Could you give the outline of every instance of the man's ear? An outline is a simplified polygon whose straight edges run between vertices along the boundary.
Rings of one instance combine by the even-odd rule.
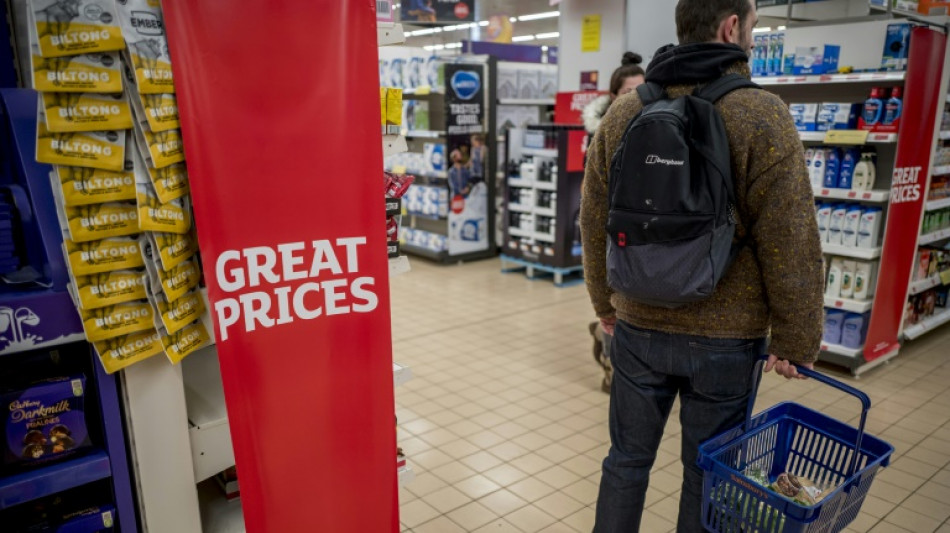
[[[738,43],[741,33],[741,22],[737,14],[733,14],[722,21],[717,33],[717,41],[724,43],[734,44]]]

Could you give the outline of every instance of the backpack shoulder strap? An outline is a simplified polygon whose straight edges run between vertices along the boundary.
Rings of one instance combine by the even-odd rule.
[[[748,78],[739,74],[729,74],[696,90],[694,96],[701,98],[710,102],[715,103],[728,94],[736,90],[744,88],[761,88],[759,85],[753,82]]]
[[[662,86],[654,82],[645,82],[637,87],[637,91],[642,103],[642,106],[645,107],[654,103],[659,100],[667,99],[667,96],[666,92]]]

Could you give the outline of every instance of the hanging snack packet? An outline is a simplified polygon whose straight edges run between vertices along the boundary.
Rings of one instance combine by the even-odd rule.
[[[119,10],[119,22],[128,45],[125,53],[134,69],[135,81],[139,92],[145,94],[174,93],[174,80],[164,27],[164,22],[159,1],[153,0],[124,0],[116,4]]]
[[[139,227],[142,231],[153,231],[169,233],[185,234],[191,229],[191,215],[190,210],[187,206],[188,200],[177,200],[164,204],[160,202],[150,183],[140,183],[136,185],[137,191],[137,203]]]
[[[55,57],[75,55],[84,53],[122,50],[126,44],[118,24],[114,0],[29,0],[30,31],[35,32],[41,55],[45,57]]]
[[[154,327],[152,305],[147,301],[135,301],[81,312],[85,332],[89,341],[95,342],[148,329]]]
[[[125,165],[126,131],[105,131],[57,133],[48,131],[42,99],[40,100],[37,118],[37,133],[36,160],[41,163],[47,163],[55,165],[77,166],[116,171],[122,171]]]
[[[121,65],[119,61],[119,54],[115,52],[96,52],[73,56],[43,58],[34,32],[30,30],[29,35],[31,50],[31,69],[33,73],[33,89],[42,92],[75,92],[98,93],[117,93],[123,90]]]
[[[148,237],[152,240],[153,252],[157,251],[161,266],[165,270],[170,270],[192,257],[197,251],[197,245],[192,232],[182,235],[178,234],[157,232],[150,232]]]
[[[150,175],[151,181],[159,200],[163,203],[168,203],[183,197],[190,193],[190,188],[186,166],[182,163],[177,163],[170,166],[158,169],[149,168],[148,171]]]
[[[180,128],[180,121],[178,111],[177,101],[174,94],[135,94],[131,90],[130,98],[138,116],[145,118],[151,131],[156,132],[166,131]]]
[[[129,203],[107,203],[65,208],[65,215],[71,240],[75,242],[85,242],[115,237],[127,236],[139,233],[138,213],[135,204]]]
[[[126,161],[126,171],[117,172],[80,167],[59,166],[55,167],[58,184],[64,206],[70,207],[111,202],[135,200],[135,183],[130,161]]]
[[[75,281],[77,297],[83,310],[88,310],[101,308],[131,301],[146,299],[145,285],[142,277],[143,271],[117,271],[105,273],[78,277]]]
[[[192,322],[198,319],[206,310],[203,297],[199,291],[192,291],[175,300],[170,302],[161,295],[154,298],[154,303],[163,328],[170,333],[176,333]]]
[[[56,133],[130,129],[132,125],[132,113],[128,101],[122,93],[108,95],[91,93],[43,93],[42,97],[47,121],[47,130]]]
[[[97,241],[78,243],[68,239],[64,240],[64,247],[70,270],[74,277],[86,276],[110,271],[134,269],[144,266],[143,260],[138,240],[129,238],[110,238]]]
[[[137,333],[113,338],[103,342],[94,343],[95,347],[105,371],[110,374],[162,352],[163,348],[161,336],[154,328]]]
[[[147,161],[150,168],[161,169],[186,160],[180,130],[172,130],[154,133],[148,129],[147,123],[139,122],[135,129],[136,141],[139,145],[139,151]]]
[[[164,336],[162,340],[166,355],[172,364],[177,364],[188,355],[212,343],[211,337],[205,324],[199,320],[188,325],[176,333]]]
[[[200,281],[201,273],[196,261],[190,260],[170,270],[166,271],[162,270],[158,272],[162,290],[167,300],[172,302],[182,297],[189,291],[197,287]]]

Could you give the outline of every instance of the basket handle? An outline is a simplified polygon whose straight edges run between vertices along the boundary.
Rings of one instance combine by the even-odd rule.
[[[854,453],[846,477],[853,475],[857,467],[858,456],[860,452],[865,430],[867,415],[871,405],[871,401],[868,395],[856,388],[816,371],[796,365],[796,369],[798,373],[818,381],[856,397],[862,403],[862,409]],[[767,354],[760,357],[755,366],[755,377],[752,391],[747,406],[745,425],[746,431],[750,428],[754,405],[762,375],[762,369],[769,356]]]

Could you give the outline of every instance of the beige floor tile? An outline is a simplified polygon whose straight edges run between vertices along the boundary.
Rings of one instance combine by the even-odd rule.
[[[424,499],[426,503],[435,508],[441,513],[444,514],[456,509],[474,500],[457,489],[450,486],[438,490],[426,496]]]
[[[878,519],[882,519],[896,507],[896,503],[891,502],[887,500],[878,497],[873,494],[869,494],[866,498],[862,506],[860,511],[862,515],[868,515]]]
[[[587,506],[595,504],[597,500],[599,489],[599,485],[588,479],[582,479],[573,483],[562,489],[563,492]]]
[[[440,450],[455,459],[464,458],[480,451],[480,448],[462,438],[439,447]]]
[[[534,502],[552,493],[556,492],[557,489],[535,477],[529,477],[507,487],[507,489],[529,503]]]
[[[460,462],[478,472],[484,472],[504,463],[505,462],[491,454],[483,450],[461,459]]]
[[[906,508],[900,507],[891,512],[884,520],[887,523],[899,526],[914,532],[931,532],[937,529],[941,525],[941,521],[939,521]]]
[[[478,499],[501,489],[500,485],[480,474],[478,474],[457,482],[455,482],[453,486],[468,496],[473,499]]]
[[[503,516],[523,507],[528,506],[529,502],[507,489],[502,489],[483,497],[478,500],[481,504],[492,510],[496,515]]]
[[[489,448],[485,450],[506,462],[508,462],[527,454],[529,450],[512,442],[508,441]]]
[[[911,491],[886,482],[882,480],[875,479],[875,480],[870,489],[869,495],[873,495],[894,504],[899,504],[911,494]]]
[[[575,533],[575,530],[571,527],[561,522],[557,522],[541,530],[539,533]]]
[[[475,475],[476,471],[468,467],[460,462],[454,461],[431,470],[431,473],[451,485]]]
[[[413,464],[417,464],[427,470],[432,470],[438,467],[453,461],[453,458],[438,449],[431,449],[422,453],[412,455],[411,460]]]
[[[850,524],[847,529],[855,533],[866,533],[878,524],[879,520],[878,518],[862,513]]]
[[[468,531],[444,516],[440,516],[440,517],[413,528],[413,533],[466,533]]]
[[[568,448],[556,442],[536,451],[537,454],[555,463],[560,463],[569,459],[577,455],[577,454]]]
[[[927,497],[920,493],[916,493],[908,497],[905,501],[901,503],[901,508],[916,512],[920,514],[936,520],[942,523],[950,517],[950,502],[946,501],[938,501]]]
[[[506,464],[505,464],[494,467],[483,474],[490,479],[503,486],[508,486],[528,477],[528,475],[514,467]]]
[[[418,437],[422,440],[430,444],[434,448],[438,449],[442,446],[458,439],[458,435],[446,429],[441,428],[422,434]]]
[[[606,453],[597,453],[597,459],[592,458],[588,455],[579,455],[568,459],[559,463],[566,469],[580,476],[587,476],[599,473],[602,469],[603,460],[606,456]]]
[[[595,518],[595,510],[591,507],[586,507],[562,520],[564,522],[579,532],[588,533],[593,529]]]
[[[567,517],[585,507],[583,503],[562,492],[555,492],[534,502],[534,505],[560,521]]]
[[[476,423],[469,420],[462,420],[447,426],[446,429],[463,438],[483,431],[482,427]]]
[[[530,475],[534,475],[553,466],[554,463],[534,453],[528,453],[510,461],[510,464]]]
[[[921,487],[917,492],[918,493],[938,501],[946,502],[950,502],[950,487],[930,481],[929,481]]]
[[[476,533],[522,533],[521,530],[516,527],[506,520],[500,518],[495,520],[494,520],[474,532]]]
[[[451,512],[447,515],[452,521],[469,531],[473,531],[487,524],[498,517],[495,513],[480,503],[476,502],[472,502],[464,506]]]
[[[421,500],[416,500],[400,506],[400,521],[410,528],[420,525],[433,519],[441,514],[438,510]]]
[[[532,505],[528,505],[505,516],[504,518],[526,533],[535,533],[555,523],[557,520],[553,517],[537,507]]]
[[[506,441],[505,438],[489,430],[485,430],[466,437],[470,442],[484,449],[486,449]]]
[[[676,527],[676,523],[649,510],[645,510],[641,520],[641,531],[647,531],[666,532]]]
[[[557,489],[561,489],[581,479],[579,475],[574,473],[560,465],[556,465],[535,475],[535,477]]]
[[[406,489],[421,498],[435,491],[448,486],[446,482],[428,472],[417,473],[414,480],[406,486]]]

